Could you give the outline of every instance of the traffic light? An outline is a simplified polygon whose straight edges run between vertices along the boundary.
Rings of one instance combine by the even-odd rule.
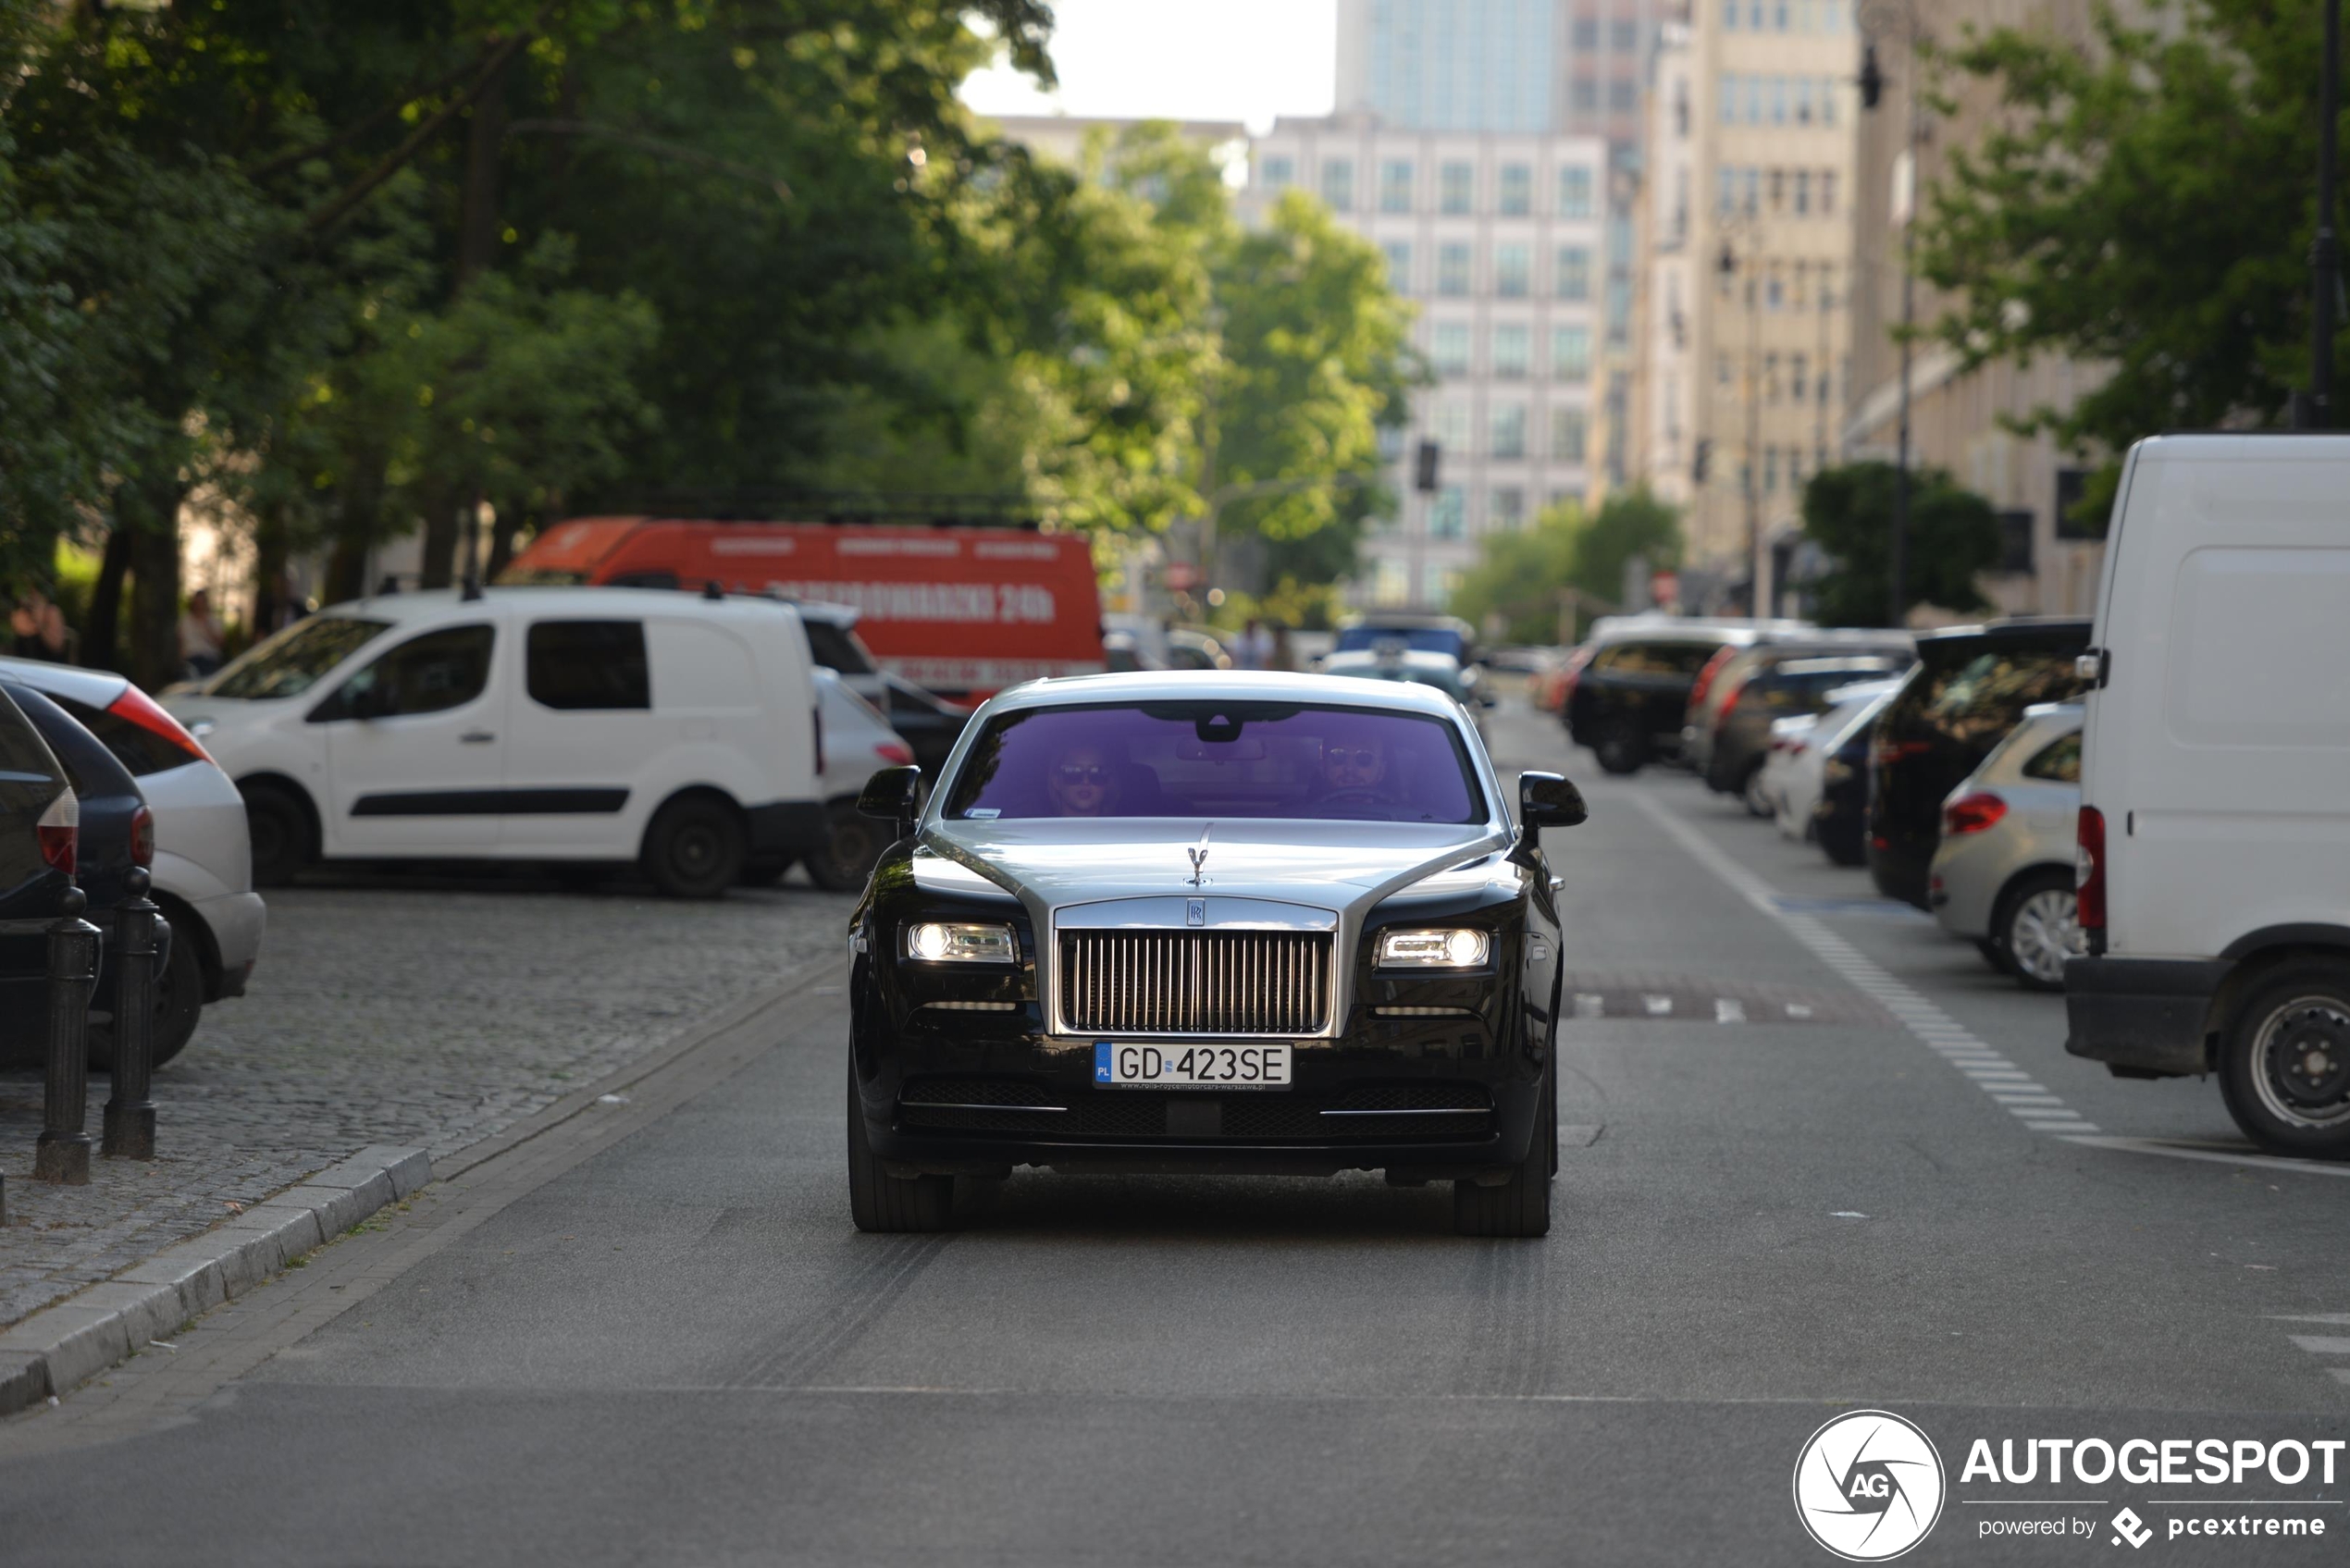
[[[1437,440],[1424,439],[1417,443],[1415,464],[1415,488],[1421,493],[1434,493],[1439,488],[1441,447]]]
[[[1702,486],[1707,482],[1709,474],[1712,444],[1710,438],[1700,438],[1695,444],[1691,471],[1691,480],[1694,485]]]

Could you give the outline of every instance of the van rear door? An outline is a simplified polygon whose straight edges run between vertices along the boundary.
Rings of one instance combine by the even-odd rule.
[[[2211,957],[2250,932],[2287,923],[2350,924],[2350,548],[2343,495],[2350,471],[2350,438],[2223,436],[2158,438],[2136,448],[2111,543],[2097,642],[2108,657],[2105,688],[2091,696],[2083,800],[2102,811],[2106,827],[2109,953],[2145,957]]]

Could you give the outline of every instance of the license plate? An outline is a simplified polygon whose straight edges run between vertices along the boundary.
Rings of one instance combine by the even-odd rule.
[[[1121,1043],[1105,1040],[1095,1042],[1094,1080],[1096,1087],[1203,1088],[1246,1090],[1288,1088],[1292,1082],[1292,1045],[1289,1043],[1168,1044]]]

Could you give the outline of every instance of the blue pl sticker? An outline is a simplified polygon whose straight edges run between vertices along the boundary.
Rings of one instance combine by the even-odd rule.
[[[1106,1040],[1096,1042],[1095,1048],[1095,1080],[1098,1083],[1107,1083],[1112,1081],[1112,1067],[1111,1063],[1112,1043]]]

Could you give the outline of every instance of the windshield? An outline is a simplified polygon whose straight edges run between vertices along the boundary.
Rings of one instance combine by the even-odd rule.
[[[1065,707],[1019,710],[993,719],[965,759],[945,814],[950,820],[1188,817],[1473,823],[1486,821],[1485,806],[1464,743],[1454,726],[1432,717],[1379,710],[1289,704],[1170,702],[1130,707]]]
[[[204,695],[231,699],[266,700],[299,696],[356,650],[389,628],[390,623],[343,616],[319,615],[303,620],[267,639],[229,664],[203,689]]]
[[[1441,653],[1458,658],[1464,651],[1465,639],[1456,630],[1441,627],[1405,627],[1356,625],[1340,631],[1334,651],[1372,651],[1383,645],[1402,644],[1412,651]]]

